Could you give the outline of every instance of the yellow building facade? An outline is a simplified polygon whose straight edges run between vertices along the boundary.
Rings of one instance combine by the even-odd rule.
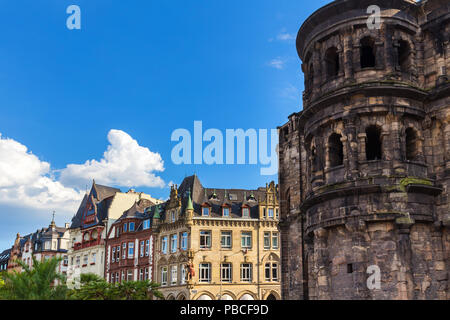
[[[218,189],[204,189],[196,175],[185,179],[181,185],[172,187],[170,199],[161,208],[161,213],[153,217],[153,227],[157,233],[155,258],[156,262],[156,281],[161,284],[161,291],[166,299],[183,300],[253,300],[280,299],[280,239],[278,227],[279,215],[279,205],[277,197],[277,188],[273,181],[265,187],[256,190]]]

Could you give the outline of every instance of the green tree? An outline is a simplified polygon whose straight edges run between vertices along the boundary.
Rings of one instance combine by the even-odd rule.
[[[157,298],[164,299],[163,295],[158,290],[159,285],[156,283],[148,281],[131,281],[114,284],[106,282],[105,280],[95,275],[86,274],[85,276],[81,275],[80,284],[80,288],[72,290],[69,295],[69,299],[82,300],[152,300],[156,297]]]
[[[66,297],[68,289],[65,285],[65,276],[57,272],[57,268],[62,259],[60,258],[52,258],[39,263],[33,256],[33,268],[31,268],[26,264],[19,260],[16,262],[22,267],[22,272],[15,271],[11,273],[7,273],[3,275],[5,284],[0,289],[0,297],[9,300],[64,300]]]

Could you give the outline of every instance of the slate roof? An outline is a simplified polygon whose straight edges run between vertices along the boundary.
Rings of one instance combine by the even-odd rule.
[[[86,207],[91,198],[93,203],[96,207],[98,224],[102,225],[105,218],[107,218],[108,210],[112,201],[113,197],[117,192],[121,192],[121,190],[117,188],[110,187],[96,184],[94,180],[89,194],[85,194],[78,210],[74,217],[72,218],[72,222],[70,228],[73,229],[78,228],[82,226],[82,221],[84,212],[86,211]]]
[[[259,216],[258,207],[258,200],[264,200],[266,195],[265,188],[258,188],[257,190],[231,189],[204,188],[196,174],[184,179],[182,183],[178,188],[178,195],[182,200],[182,214],[184,214],[188,201],[188,192],[190,190],[194,209],[194,216],[201,216],[202,205],[207,204],[211,207],[210,217],[222,217],[222,209],[223,205],[227,205],[231,207],[230,214],[230,218],[241,218],[242,216],[241,210],[244,205],[248,206],[250,210],[250,218],[255,218],[256,220]]]
[[[8,249],[4,250],[4,251],[0,253],[0,263],[3,263],[9,260],[11,251],[11,249]]]

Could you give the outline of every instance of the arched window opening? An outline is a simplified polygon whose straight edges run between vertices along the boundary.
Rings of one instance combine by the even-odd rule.
[[[328,144],[330,167],[336,167],[342,165],[343,165],[343,145],[341,141],[341,135],[336,133],[333,133],[329,138]]]
[[[398,64],[402,72],[408,72],[408,71],[410,67],[410,54],[411,52],[410,47],[407,41],[401,40],[399,41],[398,54]]]
[[[406,158],[408,161],[412,161],[416,159],[417,153],[417,135],[414,129],[410,128],[409,128],[405,130],[406,140]]]
[[[377,126],[369,126],[366,130],[366,159],[369,160],[381,160],[382,158],[382,150],[381,135],[381,131],[379,127]]]
[[[374,40],[373,39],[369,37],[364,37],[360,42],[361,47],[360,48],[360,54],[361,68],[372,68],[376,66],[375,44]]]
[[[338,75],[340,67],[339,62],[339,55],[336,47],[332,47],[327,50],[325,55],[325,59],[327,74],[328,77],[334,77]]]

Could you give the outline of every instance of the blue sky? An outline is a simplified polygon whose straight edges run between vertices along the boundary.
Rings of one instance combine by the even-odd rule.
[[[0,22],[2,33],[0,53],[0,134],[5,146],[0,151],[0,173],[3,162],[4,178],[0,178],[0,249],[11,246],[16,233],[26,234],[49,224],[52,210],[56,210],[56,222],[60,225],[71,220],[75,199],[90,181],[86,170],[108,165],[108,161],[102,164],[108,146],[113,144],[111,154],[124,143],[134,152],[128,155],[137,157],[129,164],[150,175],[149,179],[127,179],[110,168],[104,168],[106,180],[97,182],[121,187],[124,192],[131,186],[159,198],[166,198],[169,193],[168,182],[180,183],[184,177],[195,172],[206,187],[231,188],[255,188],[273,180],[278,176],[260,176],[260,165],[179,165],[173,165],[170,152],[176,143],[170,141],[171,133],[178,128],[186,128],[192,132],[194,120],[202,120],[204,129],[273,129],[287,121],[288,115],[301,109],[301,93],[303,89],[303,77],[295,47],[295,37],[303,21],[314,11],[330,1],[221,1],[217,0],[167,1],[46,0],[34,1],[1,1]],[[66,7],[76,3],[81,9],[81,30],[67,30],[66,25]],[[136,153],[151,161],[159,153],[164,172],[144,166]],[[153,187],[148,181],[152,175],[161,179],[165,186]],[[56,192],[60,197],[56,200],[46,199]],[[55,189],[42,195],[41,187]],[[39,186],[34,185],[34,176],[41,179]],[[64,201],[65,196],[73,201],[66,205]],[[11,147],[17,156],[11,156]]]

